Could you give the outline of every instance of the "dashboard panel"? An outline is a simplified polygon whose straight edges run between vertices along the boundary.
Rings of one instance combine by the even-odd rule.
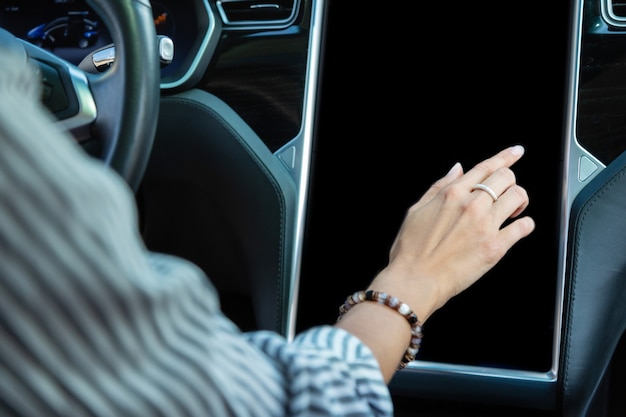
[[[161,68],[161,88],[164,94],[174,93],[194,86],[216,95],[233,107],[259,135],[272,151],[276,151],[297,135],[300,130],[308,36],[307,2],[294,1],[282,1],[275,17],[251,0],[251,10],[262,10],[260,15],[241,14],[241,7],[245,2],[196,0],[160,0],[151,2],[157,34],[170,37],[174,44],[174,59]],[[112,44],[113,38],[106,25],[86,0],[0,0],[0,26],[22,39],[36,43],[69,62],[77,65],[90,54]]]

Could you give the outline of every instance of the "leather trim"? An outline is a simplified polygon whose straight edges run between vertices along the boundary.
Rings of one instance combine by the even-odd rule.
[[[297,199],[296,185],[283,164],[272,154],[254,131],[224,102],[212,94],[196,89],[162,98],[159,124],[152,155],[142,188],[141,197],[145,201],[147,223],[144,233],[147,244],[154,249],[167,251],[179,248],[173,240],[189,240],[188,253],[176,253],[193,261],[202,267],[225,300],[226,293],[250,299],[255,317],[255,328],[285,332],[288,298],[290,293],[294,219]],[[226,306],[241,311],[246,311],[246,306]]]
[[[563,328],[559,372],[559,398],[565,416],[585,416],[608,368],[614,351],[626,327],[626,154],[622,154],[579,193],[572,206],[570,221],[570,240],[567,253],[571,254],[566,274]]]

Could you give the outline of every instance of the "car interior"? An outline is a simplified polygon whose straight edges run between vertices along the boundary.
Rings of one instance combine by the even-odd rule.
[[[527,153],[515,167],[517,181],[531,196],[527,211],[538,227],[472,287],[454,298],[427,321],[419,355],[389,383],[398,416],[527,416],[610,417],[626,415],[626,340],[626,152],[626,6],[615,0],[563,0],[550,5],[469,3],[421,4],[413,12],[332,0],[40,0],[0,0],[0,40],[19,41],[44,76],[44,103],[88,153],[117,169],[135,191],[142,238],[150,250],[178,255],[199,265],[219,291],[222,309],[242,330],[272,329],[288,338],[312,326],[333,323],[346,296],[365,287],[387,261],[388,251],[407,208],[458,160],[466,169],[511,144],[524,144]]]

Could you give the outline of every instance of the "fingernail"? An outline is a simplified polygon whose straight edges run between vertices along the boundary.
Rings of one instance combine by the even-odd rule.
[[[525,150],[525,148],[521,145],[515,145],[510,148],[512,153],[517,156],[521,156],[524,154]]]
[[[447,176],[453,175],[458,173],[461,168],[461,164],[458,162],[456,162],[446,175]]]

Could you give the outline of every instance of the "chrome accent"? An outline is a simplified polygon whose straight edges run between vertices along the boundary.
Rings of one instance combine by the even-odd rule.
[[[624,14],[620,15],[616,14],[614,4],[618,0],[601,0],[600,2],[602,18],[611,26],[626,28],[626,7],[623,7]]]
[[[303,109],[303,119],[301,129],[297,136],[275,153],[277,158],[288,156],[287,160],[291,166],[290,172],[297,184],[298,194],[294,232],[293,259],[288,299],[289,303],[286,315],[286,328],[283,334],[291,341],[295,336],[298,295],[302,260],[305,222],[307,209],[308,191],[315,120],[316,99],[319,76],[322,45],[322,33],[324,13],[324,0],[312,0],[311,7],[310,35],[308,49],[307,72],[305,78],[305,85]]]
[[[116,47],[112,46],[95,52],[92,56],[92,61],[95,68],[100,72],[104,71],[111,65],[112,65],[115,60],[115,48]]]
[[[253,29],[278,29],[285,28],[293,23],[298,14],[300,6],[300,0],[291,0],[293,4],[289,16],[283,19],[256,19],[252,18],[243,20],[234,20],[225,7],[226,4],[242,3],[249,3],[249,10],[280,10],[282,6],[278,2],[249,0],[218,0],[216,3],[219,14],[224,24],[224,29],[246,30]]]
[[[172,39],[167,36],[163,35],[157,35],[157,47],[161,64],[167,64],[171,63],[174,57],[174,44]]]

